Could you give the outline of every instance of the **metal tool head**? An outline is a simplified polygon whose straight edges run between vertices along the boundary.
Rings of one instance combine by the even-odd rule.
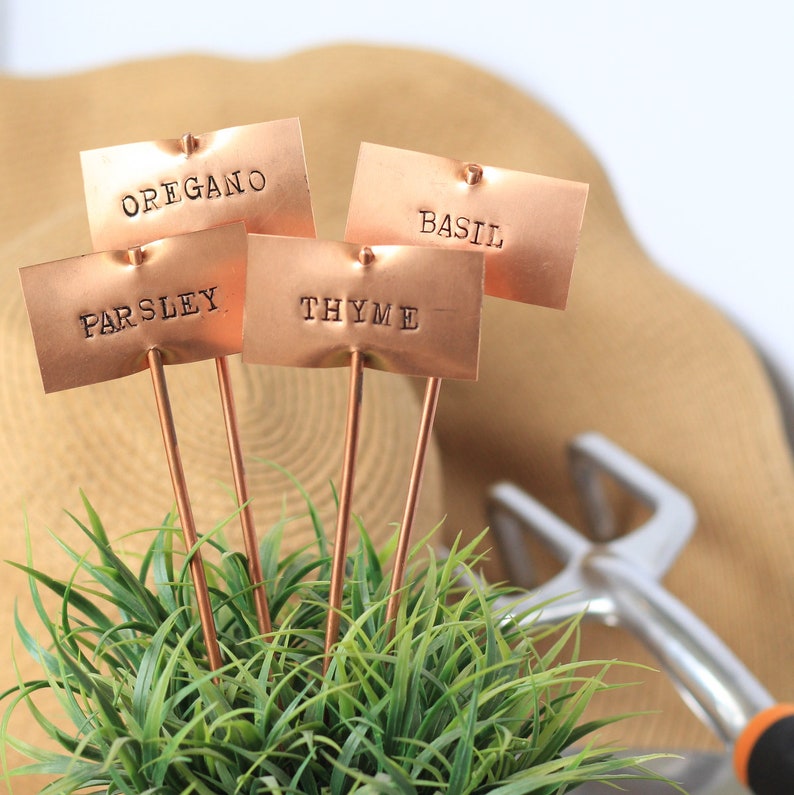
[[[658,582],[690,538],[695,524],[695,512],[688,498],[654,472],[600,435],[590,433],[577,438],[571,448],[571,468],[588,517],[590,538],[576,530],[517,487],[506,483],[496,484],[488,494],[491,531],[511,581],[523,588],[537,589],[523,598],[501,600],[495,607],[524,621],[556,622],[579,615],[622,626],[644,643],[671,679],[690,708],[730,748],[735,747],[752,721],[775,705],[772,697],[716,634]],[[619,536],[604,485],[606,475],[650,510],[650,517],[634,530]],[[526,545],[527,532],[539,539],[564,566],[560,572],[543,584],[537,583]],[[729,763],[719,759],[714,772],[689,791],[701,793],[742,791],[729,770]],[[781,780],[794,783],[794,768],[783,754],[777,761]],[[721,782],[719,789],[712,789],[713,780]]]
[[[532,532],[565,567],[560,573],[541,587],[542,593],[557,597],[552,607],[556,617],[571,616],[587,610],[607,614],[612,609],[610,595],[595,587],[585,573],[583,562],[597,550],[619,558],[658,582],[686,545],[695,527],[696,515],[691,502],[684,494],[643,464],[600,434],[588,433],[576,438],[570,446],[571,472],[582,502],[590,534],[589,538],[573,528],[515,485],[508,483],[495,484],[488,492],[488,514],[496,547],[511,582],[522,588],[532,589],[540,586],[535,577],[533,564],[526,545],[526,532]],[[611,477],[617,484],[649,509],[650,517],[639,527],[624,535],[620,535],[606,491],[605,476]]]

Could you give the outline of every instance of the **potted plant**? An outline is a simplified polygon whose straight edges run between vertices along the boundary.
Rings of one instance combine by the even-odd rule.
[[[576,620],[550,629],[495,610],[492,600],[505,589],[483,583],[474,574],[480,560],[473,545],[454,544],[447,557],[438,557],[426,539],[415,547],[395,625],[385,624],[389,582],[383,566],[392,549],[377,551],[360,525],[358,543],[348,557],[339,640],[323,676],[323,628],[327,612],[331,560],[324,530],[309,497],[304,494],[315,541],[304,550],[280,555],[281,541],[295,519],[283,516],[262,539],[261,553],[273,627],[270,636],[258,634],[245,557],[227,546],[221,525],[200,540],[224,662],[220,671],[208,669],[187,563],[173,515],[149,534],[142,557],[123,556],[85,497],[86,523],[78,521],[89,543],[91,554],[62,545],[75,562],[72,576],[58,580],[27,562],[31,594],[48,637],[40,644],[29,627],[18,626],[23,645],[41,663],[42,675],[2,695],[6,705],[0,740],[33,760],[5,776],[45,773],[53,780],[42,793],[100,793],[132,795],[219,794],[335,795],[339,793],[491,793],[497,795],[567,792],[586,781],[658,777],[641,767],[649,758],[621,758],[614,747],[601,747],[594,733],[617,718],[589,722],[583,715],[593,695],[610,687],[604,679],[611,663],[578,660]],[[60,748],[34,748],[10,737],[9,718],[26,709]],[[35,706],[39,691],[53,692],[63,708],[64,721],[51,718]],[[49,613],[43,603],[43,591],[55,593],[61,609]]]

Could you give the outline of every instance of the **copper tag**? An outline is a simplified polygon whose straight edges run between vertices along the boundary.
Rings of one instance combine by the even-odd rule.
[[[20,268],[20,275],[45,391],[51,392],[118,378],[146,369],[148,349],[158,348],[165,364],[187,363],[236,353],[241,350],[247,244],[245,226],[240,223],[155,241],[140,249],[102,252]]]
[[[95,250],[125,249],[154,240],[231,222],[244,221],[249,232],[314,237],[315,231],[299,119],[286,119],[230,128],[195,136],[187,134],[181,138],[135,143],[81,152],[81,157],[92,242]]]
[[[403,246],[375,246],[371,248],[334,241],[251,235],[249,249],[243,358],[244,362],[307,367],[331,367],[348,365],[353,351],[363,352],[368,367],[404,374],[474,380],[477,376],[484,264],[482,253]]]
[[[454,160],[426,154],[362,142],[357,165],[344,239],[383,244],[390,243],[439,246],[484,252],[486,264],[485,290],[488,295],[561,309],[565,308],[588,189],[586,184]]]

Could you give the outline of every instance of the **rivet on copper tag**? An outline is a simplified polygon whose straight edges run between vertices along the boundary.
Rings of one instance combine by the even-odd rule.
[[[482,253],[409,246],[364,246],[334,241],[250,235],[243,358],[244,362],[307,367],[347,366],[353,351],[364,352],[367,367],[405,374],[469,380],[477,377],[484,264]]]
[[[345,234],[345,240],[364,240],[371,244],[412,244],[483,252],[486,264],[485,292],[492,296],[562,309],[566,304],[588,189],[586,184],[461,161],[368,143],[361,143]]]
[[[146,352],[157,347],[165,364],[186,363],[238,353],[241,349],[247,245],[245,226],[238,223],[156,241],[141,247],[97,253],[20,268],[20,275],[45,391],[51,392],[118,378],[147,369]]]
[[[181,138],[142,142],[84,151],[81,158],[92,243],[95,250],[122,249],[159,239],[228,223],[244,221],[249,232],[314,237],[315,231],[299,119],[287,119],[229,128],[200,135],[185,133]]]

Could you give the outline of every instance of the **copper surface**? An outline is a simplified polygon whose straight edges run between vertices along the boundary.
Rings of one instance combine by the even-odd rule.
[[[409,246],[370,246],[363,255],[361,245],[334,241],[250,235],[247,279],[243,360],[249,363],[310,367],[347,366],[354,350],[364,353],[367,367],[412,375],[474,380],[477,375],[483,272],[482,253]]]
[[[89,222],[94,250],[106,250],[128,248],[161,238],[244,220],[248,231],[312,237],[315,232],[299,119],[285,119],[229,128],[198,135],[187,133],[180,138],[139,142],[85,151],[81,155]]]
[[[422,411],[404,512],[399,530],[390,586],[390,594],[387,606],[386,621],[390,624],[389,633],[393,637],[394,627],[393,621],[397,616],[401,599],[401,592],[410,545],[410,540],[423,480],[427,453],[432,433],[442,380],[432,377],[427,379]]]
[[[248,571],[253,590],[253,596],[259,631],[264,635],[271,633],[272,627],[260,556],[257,536],[246,475],[235,402],[232,389],[227,357],[220,357],[215,360],[233,478],[240,514],[241,527],[248,564]]]
[[[364,355],[359,351],[354,351],[351,358],[342,478],[341,479],[329,594],[329,606],[327,618],[324,650],[323,673],[326,673],[329,665],[331,648],[338,638],[340,624],[347,551],[360,422],[363,386]]]
[[[561,309],[566,303],[588,188],[585,184],[362,142],[358,159],[345,235],[346,240],[366,241],[370,244],[409,244],[482,251],[486,262],[485,293],[498,297]]]
[[[286,234],[314,235],[314,224],[299,122],[296,118],[226,129],[198,136],[188,131],[179,140],[142,142],[81,153],[92,238],[96,247],[126,246],[156,237],[189,232],[233,221],[243,221],[250,231]],[[223,359],[216,362],[232,471],[252,584],[259,630],[266,635],[271,629],[266,593],[262,578],[253,514],[248,502],[248,489],[228,367]]]
[[[147,352],[146,361],[151,373],[157,407],[166,454],[186,549],[190,556],[189,565],[196,595],[196,600],[210,667],[213,671],[219,670],[222,665],[222,658],[215,625],[205,571],[200,551],[197,547],[198,537],[188,492],[178,444],[174,420],[165,377],[162,357],[157,349],[152,349]]]
[[[21,268],[20,275],[45,391],[51,392],[118,378],[146,369],[148,350],[158,348],[166,365],[186,363],[233,354],[241,351],[247,243],[244,224],[235,224],[159,240],[141,247],[139,251],[107,251]]]

